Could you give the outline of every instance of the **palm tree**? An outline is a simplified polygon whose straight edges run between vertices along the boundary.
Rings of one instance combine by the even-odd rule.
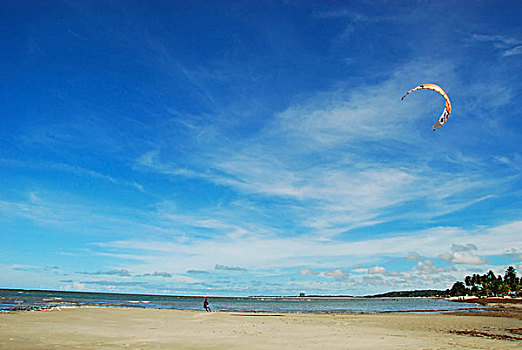
[[[520,284],[520,280],[519,279],[516,275],[516,270],[513,266],[509,266],[506,271],[504,277],[504,281],[509,287],[511,291],[514,291],[518,289],[518,285]]]
[[[473,286],[476,286],[481,284],[481,279],[480,275],[476,274],[473,274],[472,279],[471,277],[471,282]]]
[[[472,277],[470,276],[466,276],[465,279],[465,285],[469,287],[472,287],[473,283],[472,285]]]
[[[481,288],[481,294],[487,297],[488,297],[491,292],[492,288],[492,275],[494,278],[494,273],[490,270],[488,273],[481,276],[479,276],[480,280]]]

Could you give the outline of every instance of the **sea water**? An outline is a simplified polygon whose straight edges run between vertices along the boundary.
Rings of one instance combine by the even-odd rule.
[[[483,309],[481,305],[469,303],[460,303],[434,298],[378,298],[356,297],[208,297],[212,311],[240,312],[291,313],[330,313],[337,314],[360,313],[401,312],[436,312],[465,311]],[[58,307],[77,306],[120,307],[187,310],[203,310],[203,302],[206,297],[196,296],[178,296],[80,292],[46,291],[5,289],[0,289],[0,312],[6,312],[26,310],[40,310]]]

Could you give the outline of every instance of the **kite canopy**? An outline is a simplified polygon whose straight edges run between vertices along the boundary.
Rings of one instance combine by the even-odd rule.
[[[427,89],[435,91],[444,97],[445,101],[446,101],[445,108],[441,116],[433,126],[433,131],[441,127],[448,119],[451,112],[451,103],[449,98],[445,91],[439,86],[435,84],[427,83],[429,84],[423,84],[416,87],[407,92],[401,99],[402,100],[409,94],[415,91],[423,89]]]

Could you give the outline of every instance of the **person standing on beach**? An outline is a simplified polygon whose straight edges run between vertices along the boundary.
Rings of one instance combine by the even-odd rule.
[[[205,300],[203,305],[205,309],[207,312],[211,312],[212,311],[210,307],[209,308],[209,303],[208,299],[205,299]]]

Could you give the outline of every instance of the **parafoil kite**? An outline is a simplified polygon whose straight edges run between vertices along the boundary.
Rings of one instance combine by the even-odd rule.
[[[409,94],[415,91],[423,89],[427,89],[435,91],[444,97],[445,101],[446,101],[445,108],[441,116],[433,126],[433,131],[439,128],[444,124],[445,124],[448,119],[452,109],[450,100],[448,96],[444,90],[439,86],[435,84],[427,83],[429,84],[423,84],[416,87],[407,92],[401,99],[402,100]]]

